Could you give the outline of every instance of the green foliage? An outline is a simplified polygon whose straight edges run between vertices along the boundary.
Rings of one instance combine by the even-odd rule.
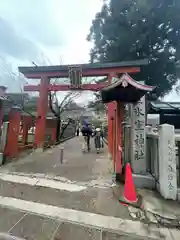
[[[105,112],[107,107],[106,105],[102,103],[101,98],[101,96],[99,92],[95,92],[97,93],[94,93],[95,99],[96,100],[94,100],[90,102],[89,101],[88,107],[93,108],[94,108],[97,113]],[[107,81],[107,79],[105,78],[102,79],[98,80],[97,79],[96,83],[103,83]]]
[[[149,61],[149,65],[142,69],[141,73],[135,76],[138,80],[145,80],[147,84],[157,86],[157,96],[162,96],[170,91],[177,80],[175,64],[179,59],[180,53],[180,0],[111,0],[108,4],[105,2],[100,12],[96,14],[96,16],[92,23],[89,34],[87,39],[95,44],[90,54],[92,62],[98,61],[103,62],[114,62],[143,59],[148,57]]]
[[[106,109],[106,105],[102,103],[100,94],[98,93],[94,93],[95,97],[95,100],[90,102],[89,101],[88,107],[90,108],[94,108],[97,113],[104,112]]]

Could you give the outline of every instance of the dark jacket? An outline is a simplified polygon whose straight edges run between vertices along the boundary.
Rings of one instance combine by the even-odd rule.
[[[83,136],[91,136],[92,134],[92,130],[90,126],[86,126],[84,125],[81,130]]]

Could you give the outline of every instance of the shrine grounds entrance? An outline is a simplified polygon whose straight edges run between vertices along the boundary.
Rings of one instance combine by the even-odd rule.
[[[27,78],[32,79],[40,79],[40,85],[28,85],[24,87],[24,91],[34,91],[39,92],[39,99],[37,107],[37,112],[35,132],[34,147],[37,148],[43,148],[45,141],[46,117],[48,106],[48,92],[51,91],[57,92],[58,91],[82,91],[86,90],[93,91],[101,91],[103,102],[108,104],[108,145],[109,153],[114,162],[114,170],[117,176],[122,173],[123,163],[122,157],[123,155],[123,133],[124,111],[124,104],[131,103],[136,103],[148,92],[153,90],[153,87],[147,86],[134,81],[128,74],[135,74],[140,72],[140,68],[148,64],[148,60],[140,60],[136,61],[132,61],[115,63],[106,63],[102,64],[98,63],[93,64],[71,65],[51,66],[19,67],[19,71]],[[109,83],[82,84],[82,77],[99,77],[107,77]],[[70,78],[70,84],[50,84],[50,78]]]

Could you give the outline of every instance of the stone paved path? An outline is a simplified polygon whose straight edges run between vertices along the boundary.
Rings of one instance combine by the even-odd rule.
[[[98,155],[93,147],[90,153],[83,154],[81,150],[82,142],[82,138],[78,137],[70,140],[64,143],[64,160],[62,165],[60,162],[60,148],[63,146],[58,146],[43,153],[36,152],[20,160],[4,165],[0,170],[0,214],[1,218],[0,225],[0,239],[29,239],[68,240],[72,239],[76,240],[83,239],[106,240],[127,239],[131,240],[142,239],[173,239],[172,236],[178,233],[165,229],[160,229],[154,226],[148,226],[138,221],[133,221],[130,216],[127,207],[119,204],[112,194],[112,166],[107,157],[107,150],[106,148]]]

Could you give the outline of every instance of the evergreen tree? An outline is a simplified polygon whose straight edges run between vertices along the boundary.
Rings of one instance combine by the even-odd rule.
[[[140,74],[136,75],[137,80],[145,80],[147,84],[157,86],[157,96],[162,96],[169,92],[177,80],[176,65],[180,58],[180,0],[110,0],[110,3],[105,2],[100,12],[97,13],[95,18],[92,23],[89,34],[87,39],[95,44],[91,51],[91,61],[94,62],[98,61],[103,62],[114,62],[143,59],[148,57],[149,63],[148,67],[143,68]]]

